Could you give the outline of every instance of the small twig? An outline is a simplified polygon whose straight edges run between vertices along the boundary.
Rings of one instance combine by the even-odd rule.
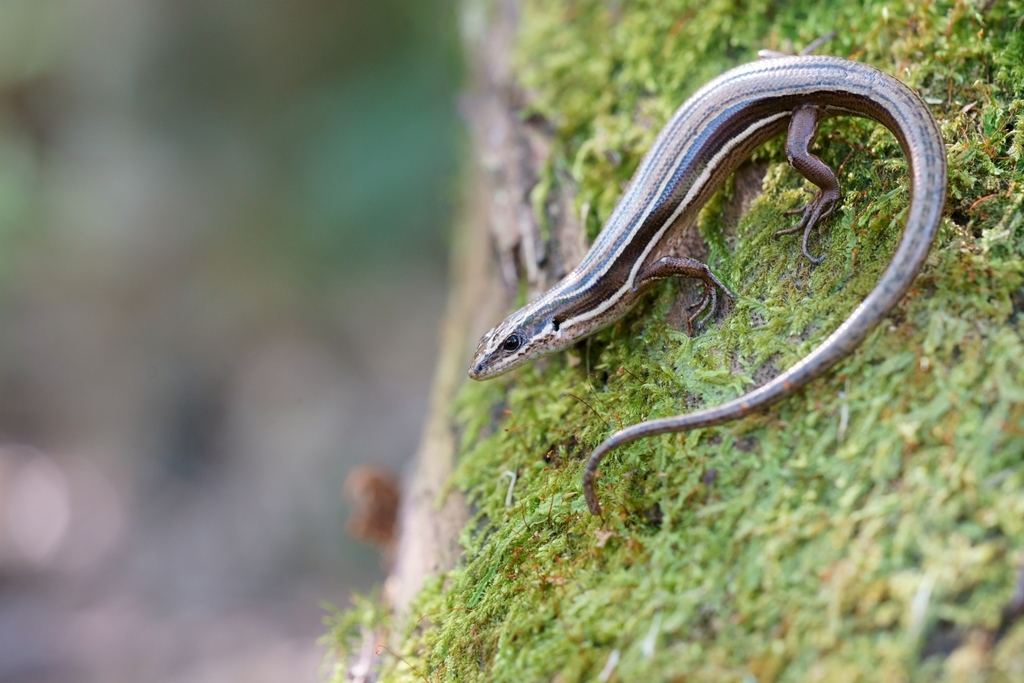
[[[911,602],[909,620],[908,631],[915,640],[922,634],[926,621],[927,614],[936,581],[935,575],[929,572],[923,578]]]
[[[637,381],[637,383],[642,385],[643,383],[638,377],[624,366],[620,367],[620,373],[624,372],[630,375],[633,379]]]
[[[366,683],[371,680],[371,677],[374,673],[374,657],[377,653],[373,645],[373,640],[375,635],[374,631],[363,626],[361,629],[363,636],[363,643],[360,649],[359,657],[353,664],[348,667],[347,674],[350,676],[353,683]]]
[[[800,55],[809,55],[811,54],[824,44],[836,37],[836,31],[832,30],[809,43],[801,52]]]
[[[512,506],[512,496],[514,487],[517,481],[517,475],[515,471],[507,470],[502,473],[499,478],[499,483],[505,476],[509,476],[511,479],[510,483],[508,487],[505,499],[505,507],[508,508]]]
[[[566,394],[572,397],[579,401],[589,408],[604,423],[606,427],[610,427],[608,421],[592,406],[587,402],[578,396],[570,392]]]
[[[602,683],[609,681],[620,660],[621,654],[619,649],[614,649],[609,656],[605,666],[597,679]]]
[[[453,611],[462,611],[471,613],[474,609],[470,608],[453,607],[449,608],[426,613],[419,617],[416,623],[418,624],[424,620],[435,615]]]
[[[1022,564],[1018,574],[1015,590],[1010,600],[1003,608],[1000,623],[993,638],[993,644],[1001,639],[1010,629],[1018,619],[1024,615],[1024,564]]]
[[[662,612],[657,612],[647,633],[641,644],[641,652],[646,659],[650,659],[655,653],[658,635],[660,631],[662,620]]]
[[[521,513],[522,519],[527,530],[531,533],[534,531],[527,521],[525,515],[525,508],[524,504],[519,506]]]
[[[850,382],[848,377],[845,383],[844,391],[838,393],[841,401],[839,414],[839,423],[837,433],[837,442],[841,444],[844,441],[846,432],[849,424],[850,412],[849,400],[848,399],[850,388]]]
[[[535,422],[533,423],[525,423],[503,429],[507,433],[513,433],[527,429],[536,427],[541,428],[546,428],[559,433],[564,433],[568,430],[549,427],[540,422]]]
[[[1004,193],[997,193],[981,197],[972,203],[968,210],[972,211],[980,204],[991,199],[1001,196]]]
[[[386,645],[378,645],[375,649],[375,655],[380,656],[380,650],[385,650],[390,654],[405,664],[420,678],[427,683],[431,683],[428,679],[407,661],[407,660],[391,651]]]

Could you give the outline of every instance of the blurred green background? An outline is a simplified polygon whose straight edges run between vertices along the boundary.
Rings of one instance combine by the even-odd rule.
[[[455,101],[461,71],[453,0],[10,0],[0,4],[0,681],[314,680],[324,600],[344,605],[352,589],[366,590],[384,577],[379,552],[346,537],[341,483],[355,465],[374,462],[399,471],[415,450],[433,368],[460,133]]]

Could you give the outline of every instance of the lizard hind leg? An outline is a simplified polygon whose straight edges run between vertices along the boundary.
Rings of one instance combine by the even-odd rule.
[[[638,275],[634,287],[640,290],[655,281],[675,277],[688,277],[700,280],[704,286],[704,294],[695,312],[687,316],[687,331],[691,336],[695,328],[700,329],[712,318],[717,308],[717,293],[720,289],[727,297],[735,298],[734,294],[713,274],[707,265],[694,259],[683,257],[664,257],[643,268]],[[702,319],[697,319],[707,311]]]
[[[810,147],[817,135],[819,116],[818,110],[812,106],[803,106],[796,109],[792,114],[786,142],[786,152],[790,165],[819,188],[805,206],[786,212],[803,214],[799,222],[793,227],[777,231],[775,237],[803,230],[802,253],[813,263],[820,263],[823,258],[812,256],[808,250],[808,241],[811,231],[833,212],[840,198],[840,188],[838,179],[832,169],[819,158],[810,152]]]
[[[796,55],[803,56],[812,54],[825,43],[836,37],[836,31],[830,31],[811,42],[802,50]],[[789,47],[789,51],[782,51],[766,49],[759,50],[757,54],[757,59],[761,60],[793,56],[791,41],[787,41]]]

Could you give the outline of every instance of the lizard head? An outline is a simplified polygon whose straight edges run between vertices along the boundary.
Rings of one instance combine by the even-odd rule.
[[[560,334],[558,323],[552,317],[546,316],[531,315],[529,309],[523,309],[506,319],[483,336],[470,364],[469,375],[472,379],[483,380],[495,377],[538,357],[561,349],[571,344],[573,340]]]

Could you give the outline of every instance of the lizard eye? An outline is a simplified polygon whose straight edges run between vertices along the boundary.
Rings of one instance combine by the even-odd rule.
[[[514,333],[505,339],[502,345],[502,350],[506,353],[510,353],[514,352],[520,348],[523,342],[519,335]]]

